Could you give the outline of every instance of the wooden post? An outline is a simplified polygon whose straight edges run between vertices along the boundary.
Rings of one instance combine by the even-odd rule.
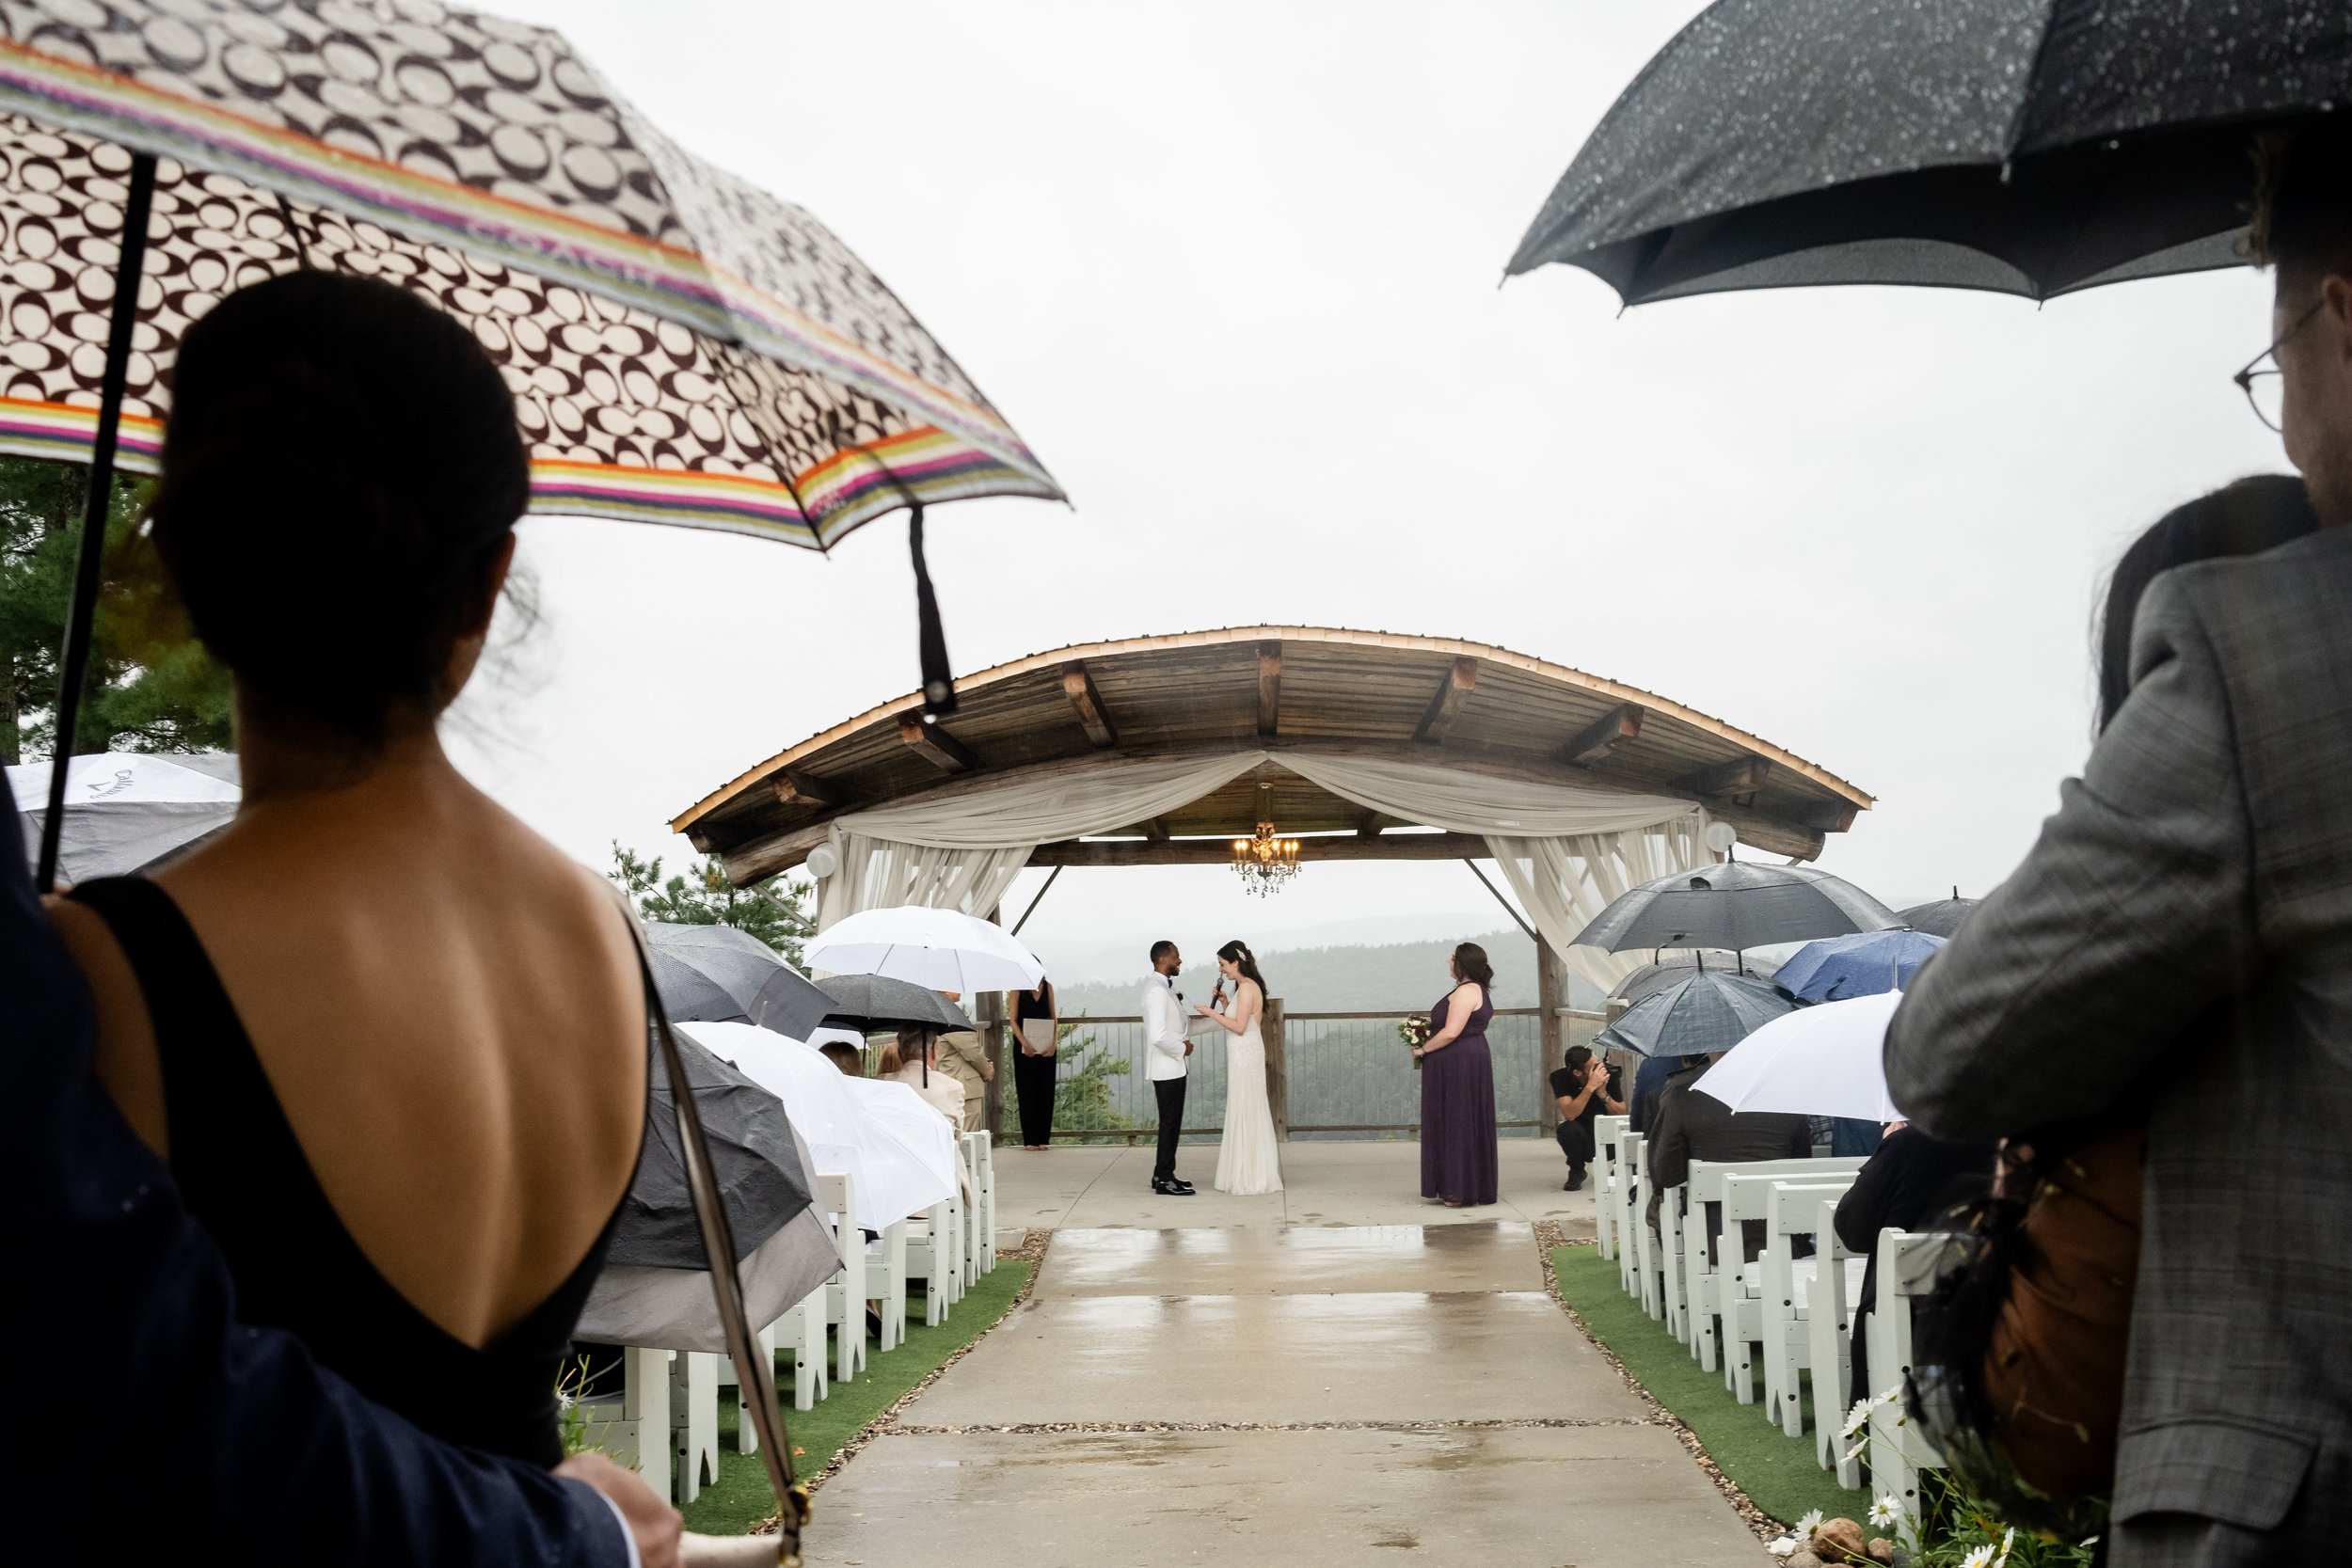
[[[1266,1085],[1277,1142],[1288,1143],[1290,1131],[1287,1085],[1285,1013],[1281,998],[1265,998],[1260,1031],[1264,1045]]]
[[[1557,1101],[1550,1088],[1549,1072],[1565,1061],[1565,1033],[1559,1010],[1568,1005],[1567,973],[1565,964],[1549,943],[1539,938],[1536,943],[1540,1043],[1536,1067],[1538,1106],[1537,1122],[1541,1135],[1551,1136],[1559,1121]]]
[[[1004,1081],[1011,1067],[1006,1057],[1005,992],[992,990],[983,992],[976,999],[975,1013],[983,1048],[995,1071],[984,1084],[983,1129],[991,1133],[993,1142],[1002,1144],[1004,1137],[1002,1123]],[[992,911],[988,919],[1001,925],[1001,908]]]

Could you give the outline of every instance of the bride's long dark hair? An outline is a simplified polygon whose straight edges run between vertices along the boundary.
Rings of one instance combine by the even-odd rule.
[[[1219,958],[1235,964],[1244,977],[1257,984],[1263,995],[1271,995],[1254,956],[1246,943],[1237,939],[1228,942],[1216,952]]]

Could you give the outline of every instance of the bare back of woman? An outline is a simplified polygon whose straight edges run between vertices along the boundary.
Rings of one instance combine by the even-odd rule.
[[[230,830],[147,883],[92,883],[53,910],[100,1003],[100,1075],[141,1136],[170,1161],[193,1208],[220,1236],[248,1314],[301,1332],[325,1362],[440,1436],[553,1462],[553,1375],[634,1168],[644,1125],[647,1058],[644,1006],[626,911],[607,887],[466,782],[441,752],[435,721],[472,671],[511,553],[528,475],[504,384],[462,328],[395,288],[301,274],[233,296],[189,334],[155,510],[157,542],[203,638],[234,673],[246,800]],[[305,443],[311,418],[337,427],[348,467],[289,479],[320,526],[346,533],[321,546],[249,489],[219,491],[221,472],[270,473],[270,443]],[[434,472],[405,471],[389,459],[401,451],[439,454]]]

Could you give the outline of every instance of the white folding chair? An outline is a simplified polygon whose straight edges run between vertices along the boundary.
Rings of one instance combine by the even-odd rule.
[[[878,1353],[886,1353],[896,1349],[904,1341],[906,1330],[906,1301],[909,1274],[909,1221],[898,1220],[886,1227],[879,1238],[866,1246],[867,1288],[878,1294],[881,1323]]]
[[[1685,1229],[1690,1220],[1684,1207],[1687,1187],[1666,1187],[1662,1192],[1658,1230],[1661,1268],[1661,1315],[1670,1334],[1694,1350],[1692,1323],[1689,1309],[1692,1301],[1685,1252],[1686,1243]]]
[[[852,1178],[846,1172],[818,1172],[817,1200],[834,1226],[842,1272],[825,1287],[825,1320],[836,1332],[834,1381],[849,1384],[866,1365],[866,1249],[855,1217]]]
[[[1766,1247],[1760,1259],[1761,1341],[1766,1415],[1789,1436],[1802,1437],[1804,1431],[1803,1373],[1812,1368],[1810,1316],[1818,1301],[1826,1311],[1833,1290],[1842,1292],[1843,1285],[1828,1272],[1842,1265],[1823,1262],[1820,1258],[1796,1259],[1793,1248],[1798,1238],[1812,1238],[1822,1201],[1834,1202],[1851,1182],[1806,1183],[1772,1180],[1765,1182],[1762,1207],[1767,1228]],[[1726,1219],[1750,1208],[1747,1178],[1727,1182]]]
[[[1859,1169],[1862,1159],[1792,1158],[1746,1162],[1691,1161],[1686,1184],[1688,1211],[1684,1219],[1685,1274],[1695,1320],[1692,1345],[1706,1370],[1714,1370],[1718,1341],[1714,1319],[1725,1316],[1726,1304],[1754,1303],[1753,1308],[1738,1314],[1741,1347],[1761,1333],[1760,1275],[1753,1286],[1745,1272],[1744,1247],[1739,1228],[1729,1223],[1710,1224],[1710,1212],[1720,1221],[1725,1181],[1732,1176],[1762,1176],[1784,1180],[1819,1180]],[[1735,1369],[1747,1370],[1751,1365],[1743,1349],[1724,1359],[1725,1381],[1742,1404],[1755,1402],[1751,1379],[1740,1378]],[[1709,1235],[1720,1229],[1724,1243],[1710,1249]],[[1732,1349],[1728,1331],[1720,1343]]]
[[[961,1284],[966,1289],[977,1282],[979,1272],[979,1224],[984,1204],[977,1142],[981,1134],[967,1133],[959,1136],[957,1149],[962,1171],[965,1200],[962,1206],[961,1264]]]
[[[682,1506],[695,1500],[702,1486],[716,1482],[718,1468],[717,1404],[718,1365],[723,1358],[711,1352],[686,1352],[675,1354],[669,1369],[674,1449],[677,1464],[675,1501]]]
[[[1616,1147],[1628,1120],[1627,1117],[1603,1115],[1596,1118],[1594,1129],[1596,1148],[1589,1173],[1595,1212],[1596,1239],[1599,1256],[1607,1260],[1616,1258],[1615,1211],[1616,1197],[1614,1188],[1617,1179]]]
[[[975,1174],[973,1207],[975,1212],[973,1276],[993,1273],[996,1265],[995,1229],[996,1212],[992,1133],[983,1131],[964,1135],[972,1149],[972,1162]]]
[[[623,1351],[623,1383],[618,1401],[606,1396],[595,1402],[601,1409],[588,1418],[596,1443],[616,1464],[637,1468],[655,1491],[666,1499],[672,1496],[674,1445],[671,1437],[672,1383],[668,1365],[675,1352],[652,1347],[625,1347]],[[618,1416],[609,1418],[602,1413],[617,1405]]]
[[[944,1200],[931,1206],[922,1219],[910,1222],[907,1236],[906,1271],[908,1278],[925,1281],[925,1323],[934,1327],[950,1313],[949,1279],[953,1272],[950,1240],[955,1223],[949,1202]]]
[[[1912,1368],[1912,1297],[1927,1293],[1935,1282],[1931,1267],[1941,1250],[1941,1237],[1887,1228],[1880,1232],[1875,1278],[1877,1296],[1869,1321],[1867,1361],[1874,1393],[1901,1386]],[[1919,1470],[1941,1466],[1941,1458],[1904,1418],[1901,1400],[1874,1408],[1870,1417],[1868,1455],[1872,1491],[1893,1497],[1914,1521],[1920,1515]]]
[[[1860,1459],[1844,1457],[1850,1444],[1842,1433],[1851,1406],[1851,1336],[1854,1307],[1859,1301],[1861,1258],[1839,1242],[1836,1227],[1836,1199],[1820,1201],[1815,1220],[1818,1270],[1807,1313],[1817,1460],[1823,1468],[1835,1470],[1840,1484],[1851,1488],[1860,1486]]]
[[[1615,1210],[1621,1285],[1628,1296],[1642,1297],[1640,1243],[1645,1224],[1641,1208],[1645,1203],[1646,1184],[1644,1167],[1645,1138],[1629,1131],[1620,1138],[1615,1164]]]
[[[772,1343],[792,1349],[794,1360],[793,1402],[797,1410],[812,1409],[816,1402],[828,1398],[826,1286],[819,1286],[808,1296],[787,1310],[771,1328]]]

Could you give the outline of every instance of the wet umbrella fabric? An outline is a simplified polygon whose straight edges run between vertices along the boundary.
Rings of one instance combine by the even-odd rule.
[[[906,981],[865,974],[833,974],[815,984],[830,1000],[830,1009],[822,1016],[825,1023],[856,1029],[883,1029],[912,1026],[951,1032],[971,1028],[971,1021],[955,1006],[938,992]]]
[[[1775,966],[1769,961],[1723,950],[1694,949],[1663,952],[1652,962],[1631,972],[1610,990],[1610,1000],[1631,1005],[1663,987],[1685,978],[1701,969],[1767,980],[1774,978]]]
[[[1645,1056],[1698,1054],[1727,1050],[1771,1020],[1790,1012],[1797,1006],[1772,984],[1729,973],[1696,972],[1643,998],[1595,1037],[1596,1049],[1623,1048]]]
[[[790,1121],[774,1095],[681,1034],[680,1046],[710,1149],[712,1167],[740,1260],[811,1205],[810,1175],[801,1164]],[[608,1248],[609,1264],[703,1271],[707,1265],[681,1157],[676,1117],[666,1074],[651,1075],[644,1148]]]
[[[1862,933],[1810,942],[1780,965],[1775,976],[1777,984],[1804,1002],[1815,1003],[1879,994],[1903,988],[1918,966],[1944,945],[1946,939],[1911,929]]]
[[[1884,1036],[1902,995],[1898,990],[1801,1008],[1761,1025],[1706,1072],[1693,1085],[1740,1112],[1776,1112],[1883,1122],[1902,1117],[1888,1094],[1882,1064]]]
[[[1772,866],[1733,861],[1694,871],[1676,872],[1639,885],[1612,902],[1575,939],[1576,943],[1614,951],[1665,947],[1716,947],[1733,950],[1899,927],[1898,916],[1864,891],[1822,870],[1800,865]]]
[[[1550,195],[1507,267],[1513,275],[1559,261],[1604,278],[1627,304],[1733,289],[1848,283],[1921,284],[2000,291],[2039,298],[2135,277],[2237,265],[2252,189],[2249,130],[2323,112],[2352,98],[2352,11],[2334,0],[1718,0],[1654,56],[1604,118]]]
[[[750,1022],[740,1004],[714,980],[678,959],[653,948],[649,942],[646,958],[663,1009],[673,1022]]]
[[[971,995],[985,991],[1033,989],[1043,976],[1043,966],[1002,927],[953,910],[914,905],[866,910],[846,917],[814,938],[803,948],[810,967],[844,974],[872,974],[907,981],[930,990]]]
[[[141,753],[98,753],[72,756],[67,773],[67,809],[57,863],[57,875],[68,883],[140,873],[176,857],[224,829],[234,818],[241,798],[233,755],[176,756]],[[53,768],[48,761],[8,766],[8,784],[22,806],[21,822],[29,857],[37,856]]]
[[[687,153],[648,122],[554,31],[432,3],[373,8],[300,4],[257,9],[237,0],[0,0],[0,268],[9,283],[0,334],[9,369],[0,391],[0,451],[91,463],[92,474],[61,665],[59,721],[69,731],[82,697],[113,469],[154,469],[177,347],[192,322],[236,288],[304,267],[379,277],[416,292],[464,322],[507,376],[532,458],[531,510],[728,530],[822,549],[876,515],[910,509],[926,707],[946,712],[955,700],[921,546],[923,503],[1001,494],[1062,499],[1059,487],[973,382],[872,271],[808,213]]]
[[[1961,897],[1955,888],[1951,897],[1898,911],[1899,917],[1913,930],[1948,939],[1956,934],[1979,901]]]
[[[698,925],[649,922],[644,926],[649,949],[694,970],[717,985],[737,1005],[734,1011],[720,1015],[671,1012],[673,1020],[740,1021],[770,1028],[794,1038],[803,1038],[823,1020],[833,1006],[832,999],[768,945],[742,929],[723,924]]]

